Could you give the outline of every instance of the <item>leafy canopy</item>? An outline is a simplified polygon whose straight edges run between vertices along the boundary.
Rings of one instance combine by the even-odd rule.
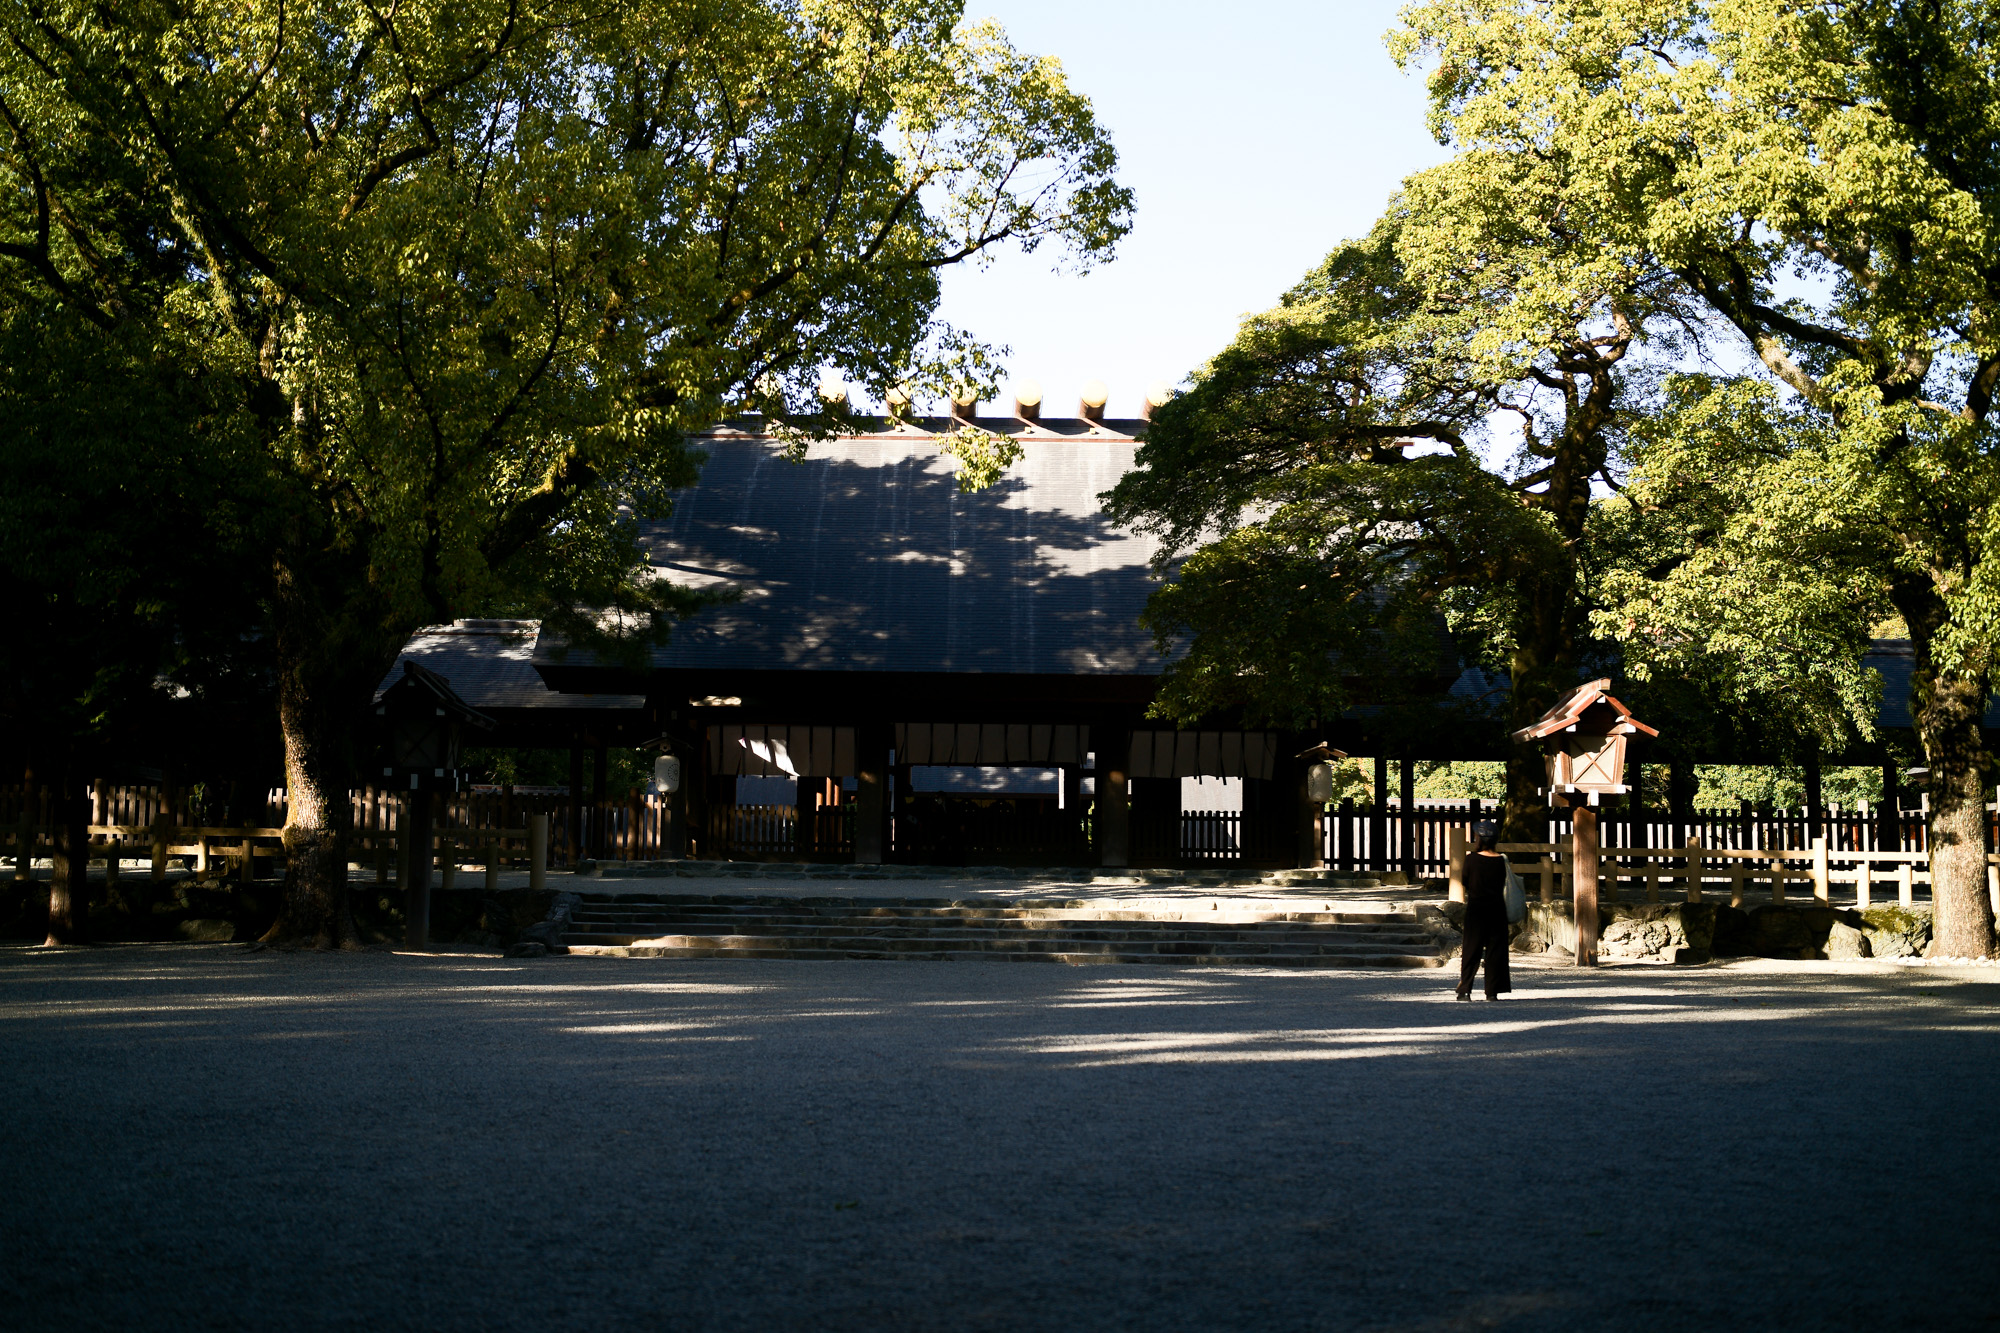
[[[630,525],[695,476],[683,436],[742,406],[817,413],[816,374],[830,365],[873,387],[951,371],[965,340],[932,324],[939,269],[1012,243],[1030,251],[1050,241],[1084,264],[1105,256],[1128,225],[1130,195],[1113,181],[1114,151],[1055,61],[1017,53],[993,24],[965,23],[947,0],[662,0],[625,6],[473,0],[380,6],[352,0],[238,0],[106,8],[64,2],[6,5],[0,56],[0,258],[109,335],[137,325],[161,357],[231,376],[269,500],[287,519],[272,595],[310,621],[337,622],[372,666],[410,624],[475,607],[565,613],[578,603],[625,610],[642,622],[676,603],[637,558]]]

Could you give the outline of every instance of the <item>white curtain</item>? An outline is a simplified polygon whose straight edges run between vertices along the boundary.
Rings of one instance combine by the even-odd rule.
[[[815,777],[849,777],[857,774],[855,727],[766,724],[727,724],[708,728],[710,771],[719,775]]]
[[[1128,776],[1134,778],[1221,777],[1271,779],[1278,750],[1278,735],[1270,732],[1149,730],[1133,732]]]
[[[1065,724],[912,722],[895,724],[895,754],[898,764],[970,766],[1015,766],[1037,764],[1081,763],[1089,748],[1089,727]]]

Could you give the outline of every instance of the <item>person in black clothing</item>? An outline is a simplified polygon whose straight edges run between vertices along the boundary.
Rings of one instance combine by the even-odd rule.
[[[1486,998],[1490,1001],[1511,990],[1509,962],[1509,933],[1505,901],[1507,861],[1496,849],[1499,827],[1493,821],[1481,821],[1473,826],[1475,850],[1466,857],[1463,875],[1465,902],[1460,980],[1456,992],[1458,1000],[1469,1001],[1472,984],[1484,955]]]

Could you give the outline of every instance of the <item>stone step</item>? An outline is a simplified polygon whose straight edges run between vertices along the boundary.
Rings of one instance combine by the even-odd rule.
[[[1089,945],[1136,949],[1163,948],[1207,949],[1334,948],[1375,951],[1423,952],[1435,949],[1430,937],[1420,933],[1394,935],[1290,932],[1263,934],[1231,932],[1084,932],[1068,931],[1037,933],[970,931],[888,931],[835,928],[809,931],[756,929],[709,931],[670,925],[664,929],[640,931],[572,930],[563,935],[566,944],[623,945],[669,937],[693,941],[753,938],[775,940],[807,946],[836,942],[844,945],[859,941],[886,948],[920,947],[935,940],[963,941],[982,947],[1036,949]]]
[[[1298,949],[1355,949],[1427,954],[1437,948],[1425,935],[1370,935],[1361,938],[1338,935],[1272,935],[1263,938],[1240,935],[1080,935],[1066,931],[1044,935],[998,935],[952,931],[910,931],[901,934],[870,931],[691,931],[685,927],[668,927],[654,931],[567,931],[561,941],[567,945],[635,945],[669,937],[699,941],[734,939],[770,939],[806,948],[830,942],[866,941],[883,949],[906,949],[947,938],[987,949],[1065,949],[1069,947],[1107,947],[1114,949]]]
[[[1336,969],[1345,968],[1389,968],[1414,969],[1443,967],[1445,961],[1437,956],[1411,953],[1354,954],[1345,953],[1293,954],[1097,952],[1083,951],[1056,952],[965,950],[944,947],[923,950],[897,951],[861,948],[851,949],[783,947],[718,948],[708,943],[684,945],[649,944],[574,946],[574,954],[643,958],[694,959],[755,959],[797,961],[840,961],[844,960],[1046,962],[1074,965],[1111,964],[1158,964]]]
[[[775,899],[756,903],[720,905],[646,902],[612,905],[586,902],[573,909],[572,920],[649,919],[688,916],[786,916],[804,920],[821,917],[1013,921],[1074,920],[1107,921],[1198,921],[1222,915],[1219,909],[1165,911],[1158,909],[951,907],[935,908],[890,904],[861,904],[849,899],[817,904]],[[1411,912],[1270,911],[1230,912],[1231,920],[1282,921],[1364,925],[1413,922],[1418,918]]]
[[[647,894],[644,898],[594,893],[576,904],[563,942],[576,952],[658,958],[875,959],[918,960],[980,959],[1070,962],[1198,962],[1261,966],[1364,967],[1435,967],[1441,963],[1434,940],[1412,912],[1291,911],[1279,906],[1207,917],[1197,904],[1123,907],[1100,899],[988,900],[813,898],[784,896]]]
[[[923,866],[863,866],[808,862],[608,862],[586,862],[589,871],[607,880],[642,880],[721,883],[733,881],[792,882],[815,885],[848,882],[899,882],[918,886],[941,881],[992,880],[1059,885],[1194,887],[1263,886],[1409,889],[1413,886],[1399,874],[1360,870],[1316,869],[1252,869],[1226,864],[1155,869],[1111,869],[1095,867]]]
[[[1352,917],[1330,913],[1129,913],[1046,913],[1032,917],[993,917],[980,912],[939,915],[928,913],[798,913],[793,911],[656,911],[622,913],[575,911],[569,920],[596,925],[620,925],[637,921],[765,921],[803,925],[852,922],[911,927],[947,927],[951,925],[976,925],[997,931],[1032,931],[1089,925],[1111,931],[1165,927],[1187,931],[1226,929],[1233,931],[1283,931],[1287,929],[1315,929],[1319,931],[1412,931],[1419,928],[1411,914]]]
[[[788,947],[879,950],[887,952],[919,952],[929,949],[1028,952],[1234,953],[1252,957],[1276,953],[1306,955],[1336,953],[1357,956],[1419,952],[1408,943],[1392,941],[1282,938],[1266,940],[1162,938],[1145,939],[1062,936],[1046,938],[945,933],[888,938],[870,934],[834,934],[806,938],[777,934],[710,935],[678,932],[654,937],[624,938],[585,935],[565,936],[579,944],[620,945],[659,945],[665,947],[733,949]]]

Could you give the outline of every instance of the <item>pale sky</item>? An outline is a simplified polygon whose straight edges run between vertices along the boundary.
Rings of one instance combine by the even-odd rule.
[[[1445,156],[1425,132],[1422,82],[1397,70],[1381,43],[1400,5],[1371,0],[1315,4],[1292,0],[1106,2],[1099,0],[969,0],[966,16],[998,18],[1019,50],[1060,57],[1074,87],[1088,95],[1121,154],[1119,179],[1136,193],[1136,225],[1112,263],[1083,276],[1052,274],[1044,255],[1005,254],[985,272],[963,269],[946,274],[941,318],[988,341],[1009,346],[1008,380],[1037,379],[1050,415],[1073,415],[1082,385],[1095,377],[1109,386],[1108,416],[1136,415],[1141,395],[1152,381],[1178,382],[1230,340],[1241,317],[1268,307],[1339,242],[1366,233],[1403,177]]]

